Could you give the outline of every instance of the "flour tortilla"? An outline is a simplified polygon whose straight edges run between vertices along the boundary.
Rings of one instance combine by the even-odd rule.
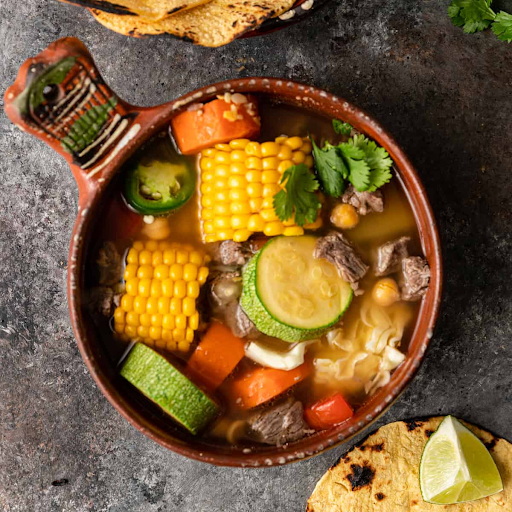
[[[512,444],[466,422],[461,422],[486,444],[500,472],[504,488],[502,492],[477,501],[455,505],[434,505],[423,502],[419,487],[418,472],[423,449],[430,435],[436,430],[443,418],[437,417],[423,421],[395,422],[382,427],[348,452],[321,478],[308,502],[307,512],[499,512],[512,511]]]
[[[203,46],[214,47],[225,45],[249,30],[255,29],[267,19],[281,14],[293,6],[295,0],[213,0],[209,3],[176,14],[158,22],[152,23],[145,22],[138,16],[117,15],[104,12],[95,9],[91,10],[97,21],[106,27],[119,33],[132,36],[156,35],[167,33]]]
[[[208,2],[211,0],[60,0],[62,1],[119,15],[133,15],[140,16],[140,19],[150,22],[158,21],[183,11],[200,5]]]

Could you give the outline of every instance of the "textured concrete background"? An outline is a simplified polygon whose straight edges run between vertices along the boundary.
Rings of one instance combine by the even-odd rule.
[[[22,62],[55,39],[70,35],[79,36],[89,47],[106,80],[119,95],[134,104],[151,105],[165,102],[198,86],[237,76],[268,75],[290,78],[328,89],[371,112],[395,135],[418,168],[435,209],[443,240],[446,269],[444,305],[430,352],[415,381],[380,423],[417,416],[451,413],[484,426],[512,441],[512,290],[511,181],[512,46],[499,41],[489,32],[469,37],[451,25],[445,13],[448,0],[342,0],[305,23],[266,37],[241,41],[217,50],[197,48],[173,39],[133,40],[111,33],[96,24],[84,10],[50,0],[0,0],[0,91],[12,83]],[[6,511],[175,511],[187,512],[236,511],[269,511],[292,512],[303,510],[316,481],[347,447],[338,448],[311,460],[285,467],[257,471],[215,468],[174,455],[144,437],[118,415],[96,388],[79,355],[68,320],[65,289],[68,243],[77,206],[76,186],[64,162],[44,145],[11,126],[2,111],[0,117],[0,508]],[[62,478],[64,486],[51,485]]]

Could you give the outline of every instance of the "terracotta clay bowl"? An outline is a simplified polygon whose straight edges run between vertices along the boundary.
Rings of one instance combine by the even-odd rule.
[[[66,38],[55,42],[37,56],[24,63],[15,82],[5,93],[5,109],[9,118],[23,130],[43,140],[67,160],[78,185],[79,193],[79,207],[70,245],[68,273],[68,293],[70,316],[76,339],[84,361],[98,386],[115,408],[133,425],[147,436],[169,449],[188,457],[217,465],[252,467],[279,465],[310,457],[343,442],[366,427],[388,408],[414,376],[424,356],[432,335],[440,303],[442,274],[440,244],[433,214],[423,187],[414,168],[399,146],[380,124],[364,112],[342,99],[322,90],[283,79],[267,78],[250,78],[236,79],[204,87],[163,105],[147,108],[135,107],[118,98],[102,80],[88,51],[78,39]],[[102,206],[111,188],[110,184],[124,163],[138,147],[169,124],[170,119],[193,102],[208,100],[225,91],[269,95],[275,100],[300,107],[315,113],[348,122],[386,148],[392,157],[414,213],[424,253],[431,267],[431,282],[427,295],[423,300],[405,361],[392,375],[391,381],[377,392],[345,423],[280,448],[259,446],[248,448],[221,446],[202,438],[195,438],[172,426],[159,411],[154,410],[120,377],[103,341],[96,330],[83,301],[87,251],[96,224],[101,221]],[[111,104],[103,129],[94,134],[94,123],[90,139],[96,146],[93,155],[67,152],[63,149],[62,140],[69,136],[71,124],[92,105],[97,106]]]

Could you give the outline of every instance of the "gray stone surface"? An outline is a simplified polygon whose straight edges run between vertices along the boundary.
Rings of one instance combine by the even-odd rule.
[[[86,42],[106,80],[119,95],[134,104],[151,105],[165,102],[193,88],[231,77],[254,75],[282,76],[322,87],[348,99],[372,113],[396,136],[417,166],[436,211],[443,240],[446,273],[443,309],[430,352],[415,381],[379,423],[419,416],[452,413],[512,439],[512,308],[510,278],[512,274],[511,193],[512,46],[497,41],[491,32],[469,36],[451,25],[444,11],[449,0],[341,0],[303,24],[265,37],[241,41],[217,50],[198,48],[170,38],[131,40],[102,29],[84,10],[52,0],[1,0],[0,5],[0,91],[11,84],[22,61],[59,37],[74,35]],[[349,445],[301,463],[265,470],[238,470],[212,467],[178,457],[150,441],[120,417],[96,388],[79,355],[68,320],[65,288],[68,242],[77,206],[76,186],[63,160],[40,142],[16,130],[0,112],[0,412],[0,509],[11,512],[40,511],[269,511],[292,512],[303,510],[316,481]],[[65,478],[65,485],[55,487],[52,482]]]

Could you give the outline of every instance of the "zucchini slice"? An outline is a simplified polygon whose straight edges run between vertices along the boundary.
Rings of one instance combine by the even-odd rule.
[[[290,342],[294,342],[312,339],[323,334],[338,321],[350,304],[353,294],[351,286],[340,277],[332,264],[322,259],[317,259],[313,256],[316,240],[315,236],[306,235],[295,237],[277,237],[270,240],[250,261],[244,270],[241,306],[258,329],[265,334]]]

